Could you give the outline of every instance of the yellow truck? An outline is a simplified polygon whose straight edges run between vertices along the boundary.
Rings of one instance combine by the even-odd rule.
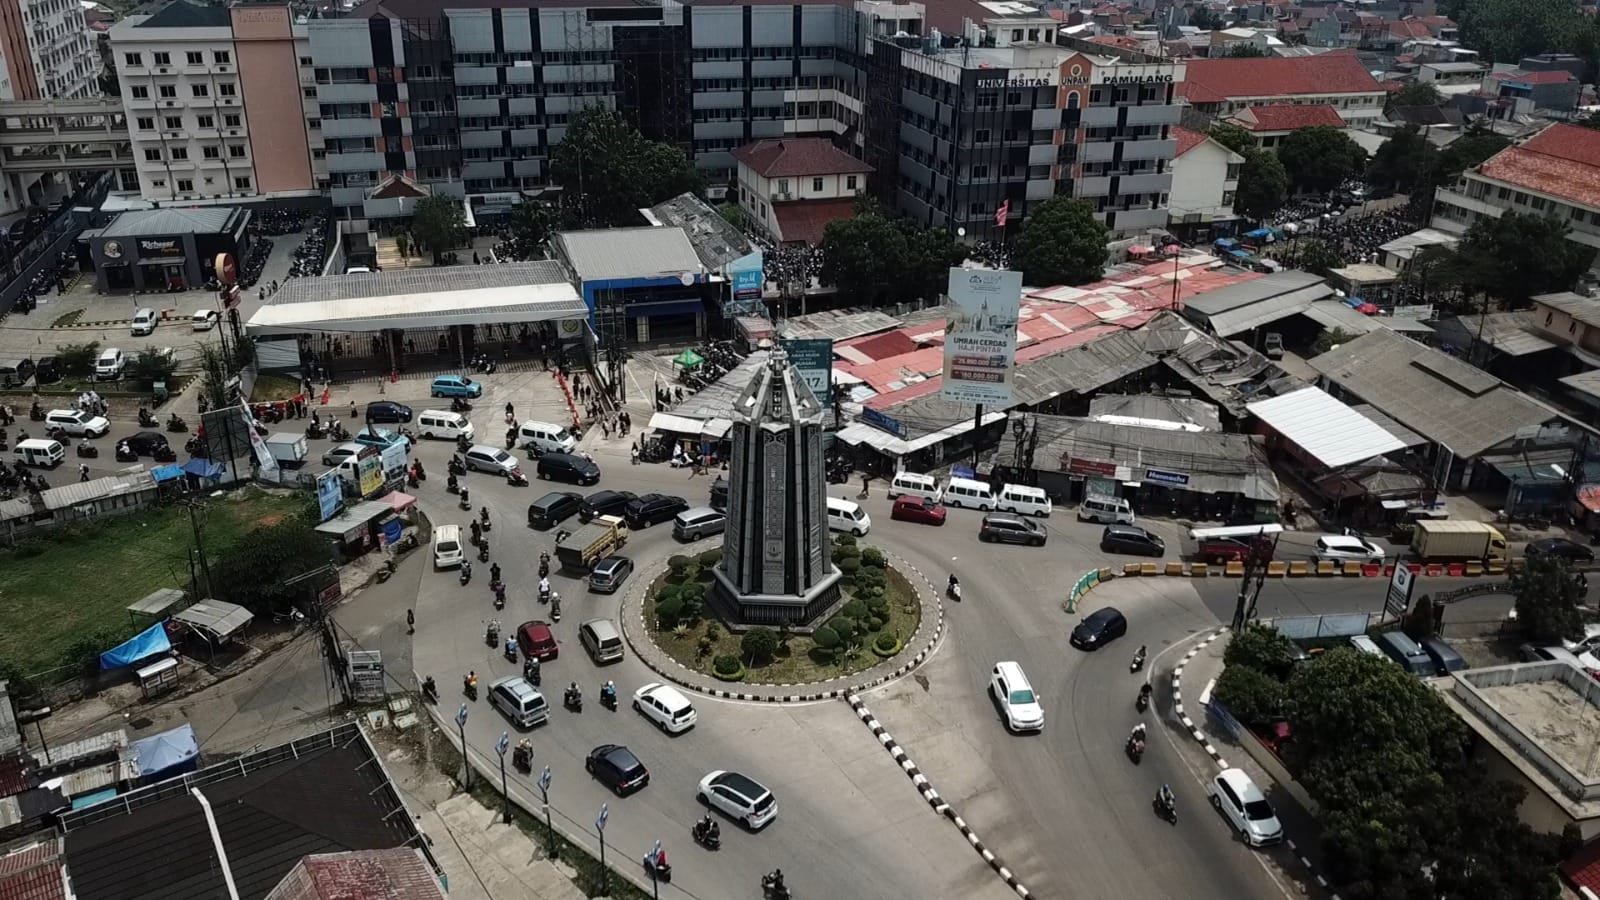
[[[1451,519],[1437,520],[1422,519],[1416,523],[1411,547],[1422,562],[1438,562],[1480,560],[1490,564],[1504,564],[1509,556],[1506,539],[1494,526],[1483,522]]]
[[[557,536],[556,557],[563,568],[578,571],[588,571],[596,562],[621,548],[626,542],[628,530],[622,518],[615,516],[599,516],[574,531]]]

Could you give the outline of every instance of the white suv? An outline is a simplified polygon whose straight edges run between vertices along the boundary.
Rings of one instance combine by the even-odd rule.
[[[701,802],[714,807],[740,822],[750,831],[757,831],[769,824],[776,816],[777,806],[774,796],[766,787],[748,777],[736,772],[718,770],[709,773],[699,783],[697,795]]]
[[[1272,807],[1246,772],[1236,768],[1230,768],[1219,772],[1207,787],[1211,801],[1251,847],[1257,847],[1279,843],[1283,838],[1283,829]]]
[[[48,428],[60,427],[69,435],[75,437],[94,438],[101,437],[109,431],[109,422],[106,418],[70,409],[50,410],[46,415],[45,421]]]
[[[96,380],[115,380],[120,378],[126,363],[124,355],[119,349],[110,348],[103,351],[96,360],[94,370],[94,376]]]
[[[1383,549],[1372,543],[1356,536],[1330,534],[1321,536],[1316,540],[1313,555],[1316,560],[1337,562],[1350,561],[1382,563],[1387,555]]]
[[[632,707],[667,733],[678,734],[694,726],[697,721],[697,713],[687,697],[674,687],[661,683],[650,683],[638,689],[634,695]]]
[[[1013,661],[1005,661],[996,664],[993,670],[989,690],[1004,714],[1006,727],[1012,732],[1042,731],[1044,726],[1044,713],[1038,697],[1018,663]]]

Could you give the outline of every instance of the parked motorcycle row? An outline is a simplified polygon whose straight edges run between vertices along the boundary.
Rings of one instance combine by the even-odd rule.
[[[327,212],[319,212],[309,218],[306,226],[307,234],[295,252],[288,278],[320,276],[327,261],[328,241]]]
[[[705,361],[691,369],[680,369],[679,381],[692,390],[697,391],[719,379],[741,363],[746,355],[738,350],[732,341],[717,341],[694,348],[697,352]]]
[[[310,210],[300,209],[274,209],[256,213],[251,222],[251,229],[255,234],[271,236],[285,236],[303,231],[311,214]]]

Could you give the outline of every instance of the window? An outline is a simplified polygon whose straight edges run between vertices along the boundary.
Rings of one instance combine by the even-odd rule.
[[[215,120],[213,115],[197,115],[197,127],[210,129],[215,127]]]
[[[136,119],[136,124],[138,129],[147,131],[155,129],[154,121],[154,117],[141,117]]]
[[[231,51],[213,51],[214,62],[218,64],[227,64],[231,63]]]
[[[177,90],[175,85],[166,84],[168,85],[160,85],[158,91],[160,97],[169,99],[177,97]]]
[[[163,179],[153,179],[151,183],[153,187],[160,188],[164,188],[166,185],[166,181]]]
[[[1576,327],[1576,319],[1570,323],[1568,328],[1569,334],[1575,333]]]
[[[229,158],[243,158],[245,155],[245,148],[241,145],[229,145]]]
[[[145,148],[144,153],[146,161],[161,161],[161,152],[159,148]]]
[[[312,158],[315,160],[323,160],[326,156],[326,151],[322,148],[317,148],[312,150]]]
[[[1005,101],[1006,105],[1011,106],[1017,106],[1021,104],[1021,93],[1017,91],[1006,92]]]
[[[170,151],[172,160],[188,160],[188,155],[187,148],[183,147],[173,147]]]
[[[814,177],[812,180],[812,190],[815,192],[821,192],[824,188],[824,179],[820,177]]]
[[[180,193],[193,193],[193,183],[192,179],[177,179],[177,191]]]
[[[220,148],[215,146],[204,146],[202,149],[203,159],[220,159]]]
[[[434,68],[430,65],[418,65],[413,68],[412,76],[416,78],[421,79],[434,77]]]
[[[182,130],[183,126],[182,118],[178,116],[166,116],[164,119],[164,125],[167,130]]]
[[[1222,200],[1222,205],[1225,207],[1232,207],[1235,201],[1235,196],[1236,192],[1232,191],[1227,191],[1223,193]]]
[[[849,175],[846,184],[848,190],[856,190],[858,181],[856,175]]]
[[[992,139],[992,132],[988,129],[978,129],[974,131],[974,143],[981,144],[989,143]]]
[[[322,126],[322,120],[319,118],[313,118],[308,120],[308,127],[313,130],[320,130]]]
[[[316,91],[314,87],[304,87],[302,90],[303,97],[307,99],[316,99]]]
[[[124,53],[125,64],[129,66],[142,66],[142,54],[134,52]]]
[[[234,177],[234,187],[239,190],[251,190],[251,181],[249,177],[246,176]]]
[[[790,190],[788,179],[779,179],[777,182],[777,194],[782,195],[788,195]]]
[[[168,52],[154,52],[153,55],[154,64],[158,66],[167,66],[171,64],[170,55]]]
[[[1553,313],[1547,313],[1547,314],[1543,323],[1547,326],[1551,325],[1553,320]]]
[[[237,128],[241,126],[241,116],[236,114],[225,114],[223,118],[225,127],[232,128]]]
[[[204,84],[195,84],[191,86],[192,95],[197,98],[204,98],[209,96],[209,86]]]
[[[149,97],[148,88],[144,86],[131,86],[131,96],[135,99],[146,99]]]
[[[309,67],[313,66],[313,59],[310,57],[303,57],[299,57],[299,65],[303,67]]]
[[[420,99],[415,102],[416,112],[432,113],[437,111],[437,101],[432,99]]]
[[[975,165],[971,167],[971,179],[978,180],[986,179],[989,175],[990,169],[988,165]]]
[[[191,65],[203,65],[203,53],[199,51],[190,51],[186,53],[186,64]]]
[[[1535,197],[1531,201],[1531,207],[1536,210],[1542,210],[1546,207],[1546,202],[1543,198]]]
[[[231,97],[236,96],[236,85],[233,83],[222,83],[218,85],[219,95],[226,97]]]

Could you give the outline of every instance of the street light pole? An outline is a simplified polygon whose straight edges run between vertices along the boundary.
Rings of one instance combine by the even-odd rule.
[[[462,772],[460,778],[464,788],[470,790],[470,777],[471,771],[467,756],[467,745],[464,731],[464,727],[468,717],[468,705],[463,701],[455,718],[461,740],[462,764]]]
[[[600,858],[602,885],[601,896],[609,895],[609,871],[606,865],[606,846],[604,834],[607,821],[609,815],[608,804],[603,803],[600,809],[595,823],[599,836]]]
[[[511,824],[511,818],[505,761],[505,756],[509,743],[509,733],[504,731],[497,744],[496,748],[499,758],[500,778],[501,776],[503,801],[502,818],[504,824]]]
[[[653,850],[650,853],[650,864],[648,867],[652,881],[652,888],[653,900],[659,900],[659,875],[656,861],[660,858],[661,850],[661,841],[656,839]]]
[[[547,824],[548,853],[550,860],[558,859],[558,849],[555,839],[551,817],[551,811],[548,799],[548,792],[551,782],[551,768],[547,765],[543,769],[538,782],[541,791],[543,808]]]

